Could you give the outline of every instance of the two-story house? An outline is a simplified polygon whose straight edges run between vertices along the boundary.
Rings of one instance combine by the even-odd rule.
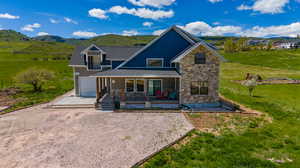
[[[167,30],[147,45],[143,47],[115,47],[91,45],[86,47],[80,46],[76,48],[71,59],[70,65],[74,70],[74,82],[76,95],[79,96],[95,97],[96,102],[104,107],[110,105],[114,102],[120,102],[122,108],[138,107],[142,108],[177,107],[181,105],[190,106],[205,104],[216,104],[219,100],[218,94],[219,82],[219,73],[220,61],[225,59],[218,54],[214,47],[202,40],[197,38],[178,27],[174,26]]]

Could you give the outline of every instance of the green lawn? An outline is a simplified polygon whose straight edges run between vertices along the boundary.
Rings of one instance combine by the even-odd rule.
[[[275,51],[270,52],[270,55],[264,52],[256,58],[252,56],[259,53],[255,51],[251,52],[239,54],[226,55],[226,58],[233,62],[225,63],[222,66],[222,70],[221,93],[231,99],[252,108],[266,113],[273,118],[272,123],[268,123],[261,127],[250,125],[242,132],[227,131],[219,136],[212,135],[212,134],[195,131],[190,134],[191,138],[190,142],[178,148],[171,147],[157,155],[145,164],[144,167],[158,167],[173,168],[178,167],[230,168],[235,167],[239,168],[276,167],[289,167],[298,168],[300,164],[300,105],[299,101],[300,89],[300,85],[270,85],[258,86],[254,93],[256,97],[250,97],[246,89],[242,86],[231,81],[243,79],[246,73],[256,73],[266,77],[288,77],[300,79],[300,68],[295,60],[300,60],[300,55],[294,54],[293,59],[282,61],[283,55],[278,57],[274,55]],[[285,160],[285,163],[275,163],[268,160],[272,158],[275,160]],[[279,51],[275,53],[290,53],[295,51]],[[291,158],[292,162],[286,161]],[[264,60],[268,58],[272,60]]]
[[[255,51],[251,51],[235,53],[231,54],[222,52],[223,55],[230,61],[239,63],[244,64],[261,66],[275,68],[285,69],[296,70],[300,70],[300,49],[296,49],[298,50],[282,50],[262,51],[261,50]]]
[[[18,94],[13,96],[13,98],[18,99],[18,103],[13,106],[9,111],[35,104],[49,101],[58,96],[73,88],[72,68],[68,67],[68,61],[67,59],[70,55],[74,47],[61,43],[30,42],[0,42],[0,89],[3,89],[13,87],[21,87],[22,92]],[[55,73],[55,79],[47,83],[44,87],[44,91],[40,93],[35,93],[31,91],[32,89],[30,86],[17,84],[15,83],[13,78],[19,73],[31,67],[36,67],[46,69]],[[38,50],[34,50],[35,47]],[[58,56],[61,59],[57,59]]]

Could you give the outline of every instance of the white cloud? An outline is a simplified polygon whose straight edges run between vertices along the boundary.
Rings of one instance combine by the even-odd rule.
[[[64,19],[67,23],[78,24],[78,22],[74,20],[70,19],[72,18],[64,17]]]
[[[106,11],[105,11],[101,9],[98,9],[94,8],[88,11],[89,15],[89,16],[94,17],[101,19],[106,19],[109,17],[107,16],[106,15]]]
[[[283,13],[284,11],[284,9],[283,9],[289,2],[289,0],[256,0],[254,4],[252,6],[248,6],[243,4],[240,6],[236,8],[239,10],[251,10],[262,13],[263,14],[272,14]]]
[[[180,27],[189,32],[192,34],[202,36],[212,36],[233,35],[237,36],[254,37],[280,37],[278,36],[297,37],[300,33],[300,22],[298,22],[292,23],[288,25],[268,26],[266,27],[256,26],[246,29],[241,28],[243,27],[229,25],[223,26],[214,26],[216,27],[211,26],[204,22],[200,21],[195,21],[197,22],[192,22]],[[153,32],[153,35],[159,35],[167,29],[161,29]]]
[[[249,6],[243,4],[239,6],[238,5],[237,10],[251,10],[252,8],[253,7]]]
[[[272,26],[264,27],[256,26],[250,29],[245,30],[242,32],[237,35],[252,37],[259,37],[278,36],[284,36],[293,37],[297,37],[298,34],[300,34],[300,22],[297,22],[287,25]]]
[[[38,36],[42,36],[49,35],[49,33],[45,32],[41,32],[37,33]]]
[[[59,21],[51,18],[50,17],[49,21],[54,24],[60,23],[59,22]]]
[[[173,4],[176,0],[127,0],[134,5],[139,6],[149,6],[156,7],[160,8],[164,6],[169,6]]]
[[[31,24],[25,25],[25,26],[21,28],[21,30],[26,31],[28,31],[33,32],[34,30],[34,29],[42,27],[41,26],[41,24],[37,23],[33,23],[35,24]]]
[[[8,13],[2,13],[4,14],[0,14],[0,18],[7,19],[18,19],[21,17],[19,16],[15,16]]]
[[[98,34],[94,32],[82,31],[75,31],[77,32],[73,32],[72,35],[80,37],[93,37],[98,36]]]
[[[143,26],[147,27],[151,27],[153,24],[153,22],[145,22],[144,21]]]
[[[222,2],[224,0],[208,0],[212,3]]]
[[[162,10],[153,10],[145,8],[133,8],[129,9],[126,7],[118,6],[114,6],[109,9],[109,12],[119,14],[119,15],[123,14],[127,14],[137,16],[142,18],[153,19],[155,20],[163,18],[169,18],[174,16],[174,14],[173,10],[166,11]]]
[[[218,22],[213,22],[213,25],[220,25],[222,23]]]
[[[180,27],[189,32],[196,35],[209,36],[220,36],[228,34],[233,34],[240,33],[242,30],[242,28],[238,26],[230,26],[232,25],[226,26],[217,26],[213,27],[204,22],[200,21],[195,21],[197,22],[192,22],[187,24],[184,26],[180,26]]]
[[[124,30],[122,34],[124,36],[134,36],[139,34],[138,31],[134,30]]]
[[[157,30],[152,33],[152,35],[159,36],[160,35],[165,31],[167,30],[165,29],[159,29],[161,30]]]

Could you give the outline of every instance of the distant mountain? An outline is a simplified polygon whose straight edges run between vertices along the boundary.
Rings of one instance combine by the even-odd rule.
[[[31,39],[40,41],[53,42],[65,42],[65,39],[59,36],[49,35],[43,35],[45,36],[40,36],[34,37]]]
[[[108,35],[98,36],[87,40],[82,42],[81,44],[92,44],[92,43],[97,45],[116,46],[143,46],[147,44],[157,36],[149,35],[130,36],[126,36],[110,34]]]
[[[0,41],[30,41],[30,38],[27,36],[21,33],[17,32],[13,30],[0,30]]]
[[[51,35],[43,35],[45,36],[41,36],[33,37],[32,39],[37,41],[52,42],[61,42],[73,45],[77,45],[81,43],[81,42],[86,40],[87,39],[82,39],[68,38],[64,38],[59,36]]]

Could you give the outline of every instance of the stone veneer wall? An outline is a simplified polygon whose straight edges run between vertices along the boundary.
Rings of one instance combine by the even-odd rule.
[[[206,103],[210,103],[215,102],[219,100],[218,94],[219,84],[219,69],[220,63],[219,58],[211,53],[208,49],[201,45],[195,49],[183,58],[181,59],[180,64],[180,72],[182,75],[181,81],[180,98],[181,104],[189,104]],[[191,81],[208,81],[208,86],[209,88],[208,95],[191,95]],[[206,55],[206,64],[194,64],[194,55],[200,52],[204,52]]]

